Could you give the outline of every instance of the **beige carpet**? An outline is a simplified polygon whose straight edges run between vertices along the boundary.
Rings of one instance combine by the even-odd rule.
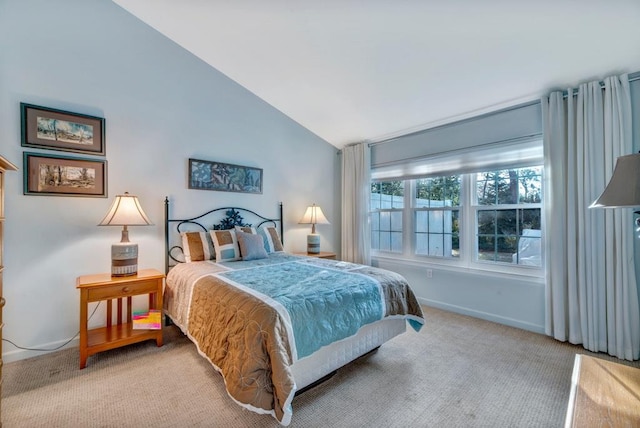
[[[575,353],[586,353],[583,348],[560,343],[544,336],[431,308],[425,308],[427,323],[419,334],[411,330],[382,346],[379,351],[348,366],[327,382],[294,399],[293,427],[561,427],[564,421]],[[165,345],[158,349],[152,341],[89,357],[87,369],[79,370],[77,347],[4,365],[2,420],[4,428],[19,427],[277,427],[277,423],[271,416],[255,414],[238,406],[227,396],[222,379],[188,340],[174,327],[165,329]],[[600,358],[616,360],[599,353]]]

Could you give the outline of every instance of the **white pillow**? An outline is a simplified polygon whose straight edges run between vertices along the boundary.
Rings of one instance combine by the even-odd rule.
[[[240,252],[235,231],[233,228],[228,230],[211,230],[210,233],[214,245],[216,262],[233,261],[240,260]]]

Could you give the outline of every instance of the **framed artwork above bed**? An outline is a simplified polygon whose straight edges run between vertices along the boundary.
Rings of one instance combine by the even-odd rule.
[[[222,191],[248,193],[262,194],[262,186],[263,170],[259,168],[243,166],[232,164],[196,159],[189,159],[189,179],[188,188],[192,189]]]

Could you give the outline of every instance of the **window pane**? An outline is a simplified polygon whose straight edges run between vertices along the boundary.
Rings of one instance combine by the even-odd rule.
[[[379,250],[384,251],[390,251],[391,245],[390,232],[382,233],[382,231],[379,235]]]
[[[416,180],[415,187],[415,208],[429,208],[430,192],[430,179],[420,179]]]
[[[528,168],[510,169],[488,172],[484,172],[476,174],[476,193],[478,205],[510,204],[529,203],[541,203],[542,197],[541,191],[542,181],[542,167],[537,166]]]
[[[444,212],[440,210],[436,211],[429,211],[428,219],[429,225],[429,232],[434,233],[442,233],[445,231],[443,230],[444,224],[443,225],[444,217]]]
[[[389,182],[375,182],[371,184],[371,210],[374,211],[380,209],[392,209],[390,208],[401,209],[404,205],[404,181],[391,181]]]
[[[437,256],[444,257],[444,237],[442,234],[438,234],[430,233],[428,236],[429,243],[428,250],[429,251],[428,255],[433,256]]]
[[[375,230],[372,229],[371,234],[371,248],[377,250],[381,249],[380,248],[380,235],[379,231]]]
[[[431,210],[421,210],[415,212],[415,222],[416,226],[415,239],[415,253],[418,255],[442,257],[459,257],[460,253],[459,224],[459,210],[442,210],[435,209]]]
[[[379,226],[380,230],[389,231],[391,230],[391,213],[388,211],[384,211],[379,213]]]
[[[478,173],[476,176],[476,188],[477,200],[479,205],[494,205],[496,202],[496,195],[495,180],[494,173]]]
[[[392,232],[391,235],[391,251],[393,252],[402,253],[403,251],[403,246],[402,233],[400,232]]]
[[[541,230],[525,229],[518,240],[518,252],[512,256],[512,262],[521,265],[538,266],[542,266],[541,257]]]
[[[485,261],[495,261],[496,250],[495,245],[495,240],[494,236],[488,235],[478,235],[478,260]]]
[[[383,251],[403,252],[402,230],[402,211],[397,211],[380,211],[371,213],[371,248]]]
[[[541,208],[529,209],[481,210],[477,211],[478,225],[478,260],[484,261],[489,260],[497,262],[525,265],[541,266],[541,233],[540,226]],[[489,247],[493,245],[493,250]]]
[[[517,172],[514,170],[504,170],[496,172],[496,200],[497,204],[514,204],[518,203],[518,185]]]
[[[427,211],[416,211],[415,216],[415,223],[416,233],[424,233],[428,232],[428,220],[429,212]]]
[[[490,234],[492,235],[496,233],[496,210],[482,210],[477,213],[478,234]]]
[[[513,256],[516,252],[517,246],[517,236],[498,236],[496,242],[497,242],[496,249],[495,261],[509,263],[513,263]]]
[[[519,230],[521,234],[525,230],[530,229],[534,229],[541,230],[541,209],[536,208],[534,209],[525,209],[519,210],[520,215],[519,224]]]
[[[456,175],[454,176],[448,176],[419,179],[415,181],[415,200],[414,204],[416,208],[440,207],[447,206],[459,206],[460,202],[460,198],[461,176]]]
[[[371,225],[371,230],[374,231],[378,231],[380,228],[380,214],[382,213],[376,212],[372,213],[371,213],[370,217]]]
[[[402,231],[402,214],[404,214],[400,211],[396,211],[389,213],[391,218],[390,219],[390,230],[393,231]]]
[[[516,229],[517,225],[517,210],[513,209],[514,210],[496,210],[496,227],[497,225],[496,233],[499,235],[515,235],[518,233]]]
[[[451,232],[449,238],[451,241],[451,257],[460,257],[460,210],[455,210],[451,211],[452,219],[452,227]],[[446,235],[444,239],[447,239]]]
[[[541,191],[542,185],[542,167],[532,167],[530,168],[523,168],[518,170],[519,178],[519,198],[520,203],[542,203],[542,195]]]

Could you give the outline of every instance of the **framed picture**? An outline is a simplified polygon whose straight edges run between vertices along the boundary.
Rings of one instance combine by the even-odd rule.
[[[98,155],[105,155],[105,119],[97,117],[21,103],[21,124],[22,146]]]
[[[106,160],[86,159],[24,152],[24,195],[70,196],[101,197],[107,197],[107,164]]]
[[[189,180],[188,189],[194,189],[235,192],[262,194],[262,179],[263,171],[262,169],[212,161],[193,159],[189,159]]]

